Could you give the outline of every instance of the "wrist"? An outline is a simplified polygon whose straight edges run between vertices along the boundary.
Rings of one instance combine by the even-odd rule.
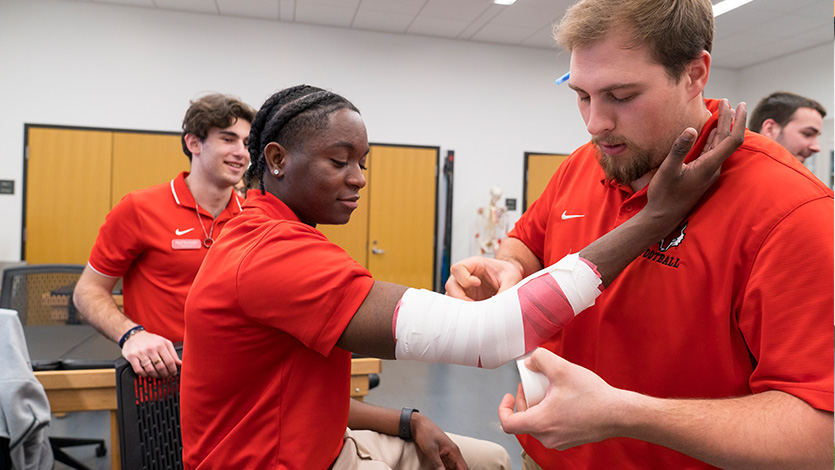
[[[511,283],[513,284],[526,277],[526,275],[532,273],[527,273],[525,267],[522,262],[518,259],[514,257],[510,256],[500,256],[497,254],[495,258],[496,260],[501,261],[507,263],[511,266],[513,271],[513,275],[516,275],[518,272],[518,280]],[[505,270],[505,272],[509,272],[511,270]]]
[[[662,210],[654,210],[648,206],[633,217],[636,224],[640,226],[642,231],[651,239],[660,239],[668,235],[679,223],[683,218]]]
[[[633,437],[641,434],[639,430],[643,427],[647,417],[647,412],[653,408],[653,398],[639,393],[625,390],[618,390],[618,399],[614,401],[612,419],[609,436],[614,436]]]
[[[414,415],[419,414],[419,410],[405,407],[401,411],[399,426],[399,437],[404,440],[412,440],[416,432],[417,428],[416,424],[420,417]]]
[[[120,349],[123,348],[125,343],[136,334],[140,332],[145,331],[144,327],[141,325],[136,325],[125,332],[121,337],[118,342]]]

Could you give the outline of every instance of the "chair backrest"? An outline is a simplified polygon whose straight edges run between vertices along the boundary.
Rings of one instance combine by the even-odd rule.
[[[75,286],[84,269],[84,265],[62,264],[44,264],[8,268],[3,271],[2,289],[0,287],[0,308],[7,308],[17,311],[22,325],[53,325],[81,323],[81,319],[76,310],[72,298]]]
[[[144,469],[183,470],[179,399],[180,393],[180,375],[161,379],[136,376],[129,362],[120,357],[116,362],[116,380],[118,400],[117,407],[117,416],[121,454],[121,466],[123,470]],[[176,343],[175,348],[182,358],[182,343]]]
[[[10,451],[9,447],[10,439],[4,437],[0,437],[0,469],[11,469],[12,465]]]

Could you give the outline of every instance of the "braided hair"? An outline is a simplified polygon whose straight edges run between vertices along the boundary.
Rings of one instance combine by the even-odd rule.
[[[340,95],[309,85],[299,85],[279,91],[266,100],[252,121],[248,148],[251,159],[251,164],[245,175],[247,187],[252,187],[252,181],[257,178],[263,195],[265,193],[263,174],[267,167],[264,152],[265,147],[271,142],[277,142],[289,150],[297,149],[304,145],[305,140],[315,132],[327,129],[330,114],[338,110],[347,109],[359,113],[358,109],[349,101]]]

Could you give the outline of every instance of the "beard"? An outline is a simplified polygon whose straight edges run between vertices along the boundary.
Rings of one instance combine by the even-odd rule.
[[[793,147],[791,142],[787,142],[784,129],[781,129],[779,133],[774,140],[785,148],[796,158],[802,163],[806,158],[810,157],[813,153],[807,151],[806,145],[800,148]]]
[[[601,150],[599,137],[594,136],[591,142],[597,146],[597,160],[603,170],[607,180],[612,180],[623,185],[628,185],[657,167],[663,159],[657,158],[655,151],[639,148],[624,138],[607,139],[605,143],[610,144],[622,143],[627,146],[626,152],[616,156],[609,155]]]

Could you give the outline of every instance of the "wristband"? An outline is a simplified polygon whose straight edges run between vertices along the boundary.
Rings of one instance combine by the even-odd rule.
[[[399,437],[404,440],[411,440],[413,436],[411,432],[411,419],[412,413],[418,412],[420,411],[416,409],[408,408],[404,407],[401,412],[400,420],[399,425]]]
[[[126,332],[121,338],[118,343],[120,348],[123,348],[124,343],[135,334],[141,331],[145,331],[145,329],[142,325],[138,325],[133,327]]]

